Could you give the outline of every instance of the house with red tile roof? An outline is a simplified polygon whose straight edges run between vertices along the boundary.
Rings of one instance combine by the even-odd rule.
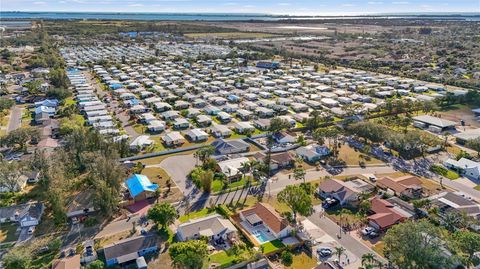
[[[259,243],[263,243],[271,240],[283,238],[289,236],[293,228],[289,224],[287,220],[281,216],[274,208],[267,204],[259,202],[252,207],[244,210],[239,213],[242,226],[256,238]]]
[[[394,225],[404,221],[413,216],[396,205],[395,205],[386,200],[382,199],[378,197],[374,197],[376,198],[371,199],[371,206],[370,211],[374,213],[367,217],[369,225],[379,230],[384,230],[389,228]]]
[[[422,182],[418,177],[414,176],[405,176],[401,177],[395,178],[388,177],[384,177],[377,180],[376,185],[379,188],[390,192],[396,196],[400,197],[404,196],[410,198],[418,198],[422,196],[423,191]]]

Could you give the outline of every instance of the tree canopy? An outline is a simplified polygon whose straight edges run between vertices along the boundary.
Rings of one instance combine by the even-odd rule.
[[[305,191],[305,189],[298,185],[289,185],[277,194],[277,198],[280,202],[284,203],[292,210],[293,216],[294,221],[296,221],[296,217],[297,213],[303,216],[310,216],[313,210],[312,203],[312,199],[310,195]]]
[[[204,260],[208,253],[207,249],[207,245],[204,241],[200,240],[191,240],[186,242],[179,242],[172,244],[169,248],[169,253],[172,259],[172,263],[176,266],[186,269],[199,269],[203,268]]]
[[[167,227],[174,222],[177,215],[177,213],[175,209],[170,203],[163,202],[161,203],[156,204],[148,210],[147,217],[152,220],[158,225],[162,228],[166,228]]]

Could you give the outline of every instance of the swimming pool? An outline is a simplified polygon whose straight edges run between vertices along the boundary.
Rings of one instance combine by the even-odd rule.
[[[260,231],[256,231],[254,234],[256,238],[261,244],[269,241],[269,238],[264,232]]]

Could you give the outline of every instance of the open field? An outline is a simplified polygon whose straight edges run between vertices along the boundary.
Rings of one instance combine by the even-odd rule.
[[[190,33],[183,35],[188,38],[197,39],[246,39],[265,38],[274,37],[278,36],[278,35],[266,33],[248,32],[222,32],[218,33]]]

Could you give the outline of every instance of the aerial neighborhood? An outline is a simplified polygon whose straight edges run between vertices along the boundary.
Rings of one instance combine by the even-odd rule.
[[[434,80],[441,71],[411,58],[374,60],[382,66],[356,61],[353,46],[369,39],[383,50],[408,51],[413,43],[425,52],[433,41],[443,46],[445,33],[458,31],[457,23],[418,18],[423,24],[399,20],[404,30],[398,33],[391,24],[397,20],[378,19],[376,31],[368,31],[362,19],[354,25],[332,20],[334,31],[314,32],[323,28],[293,21],[285,25],[280,22],[177,22],[113,20],[11,20],[4,21],[0,50],[0,268],[13,269],[183,268],[188,269],[221,268],[293,268],[297,269],[384,268],[480,268],[480,86],[472,81],[480,66],[467,63],[457,84],[449,68],[447,80]],[[396,42],[377,41],[394,32],[401,36]],[[328,57],[320,57],[334,41],[338,49]],[[478,49],[465,40],[464,49],[480,55]],[[480,28],[465,22],[466,31]],[[446,64],[431,63],[439,68],[448,68]],[[438,58],[449,52],[437,51]]]

